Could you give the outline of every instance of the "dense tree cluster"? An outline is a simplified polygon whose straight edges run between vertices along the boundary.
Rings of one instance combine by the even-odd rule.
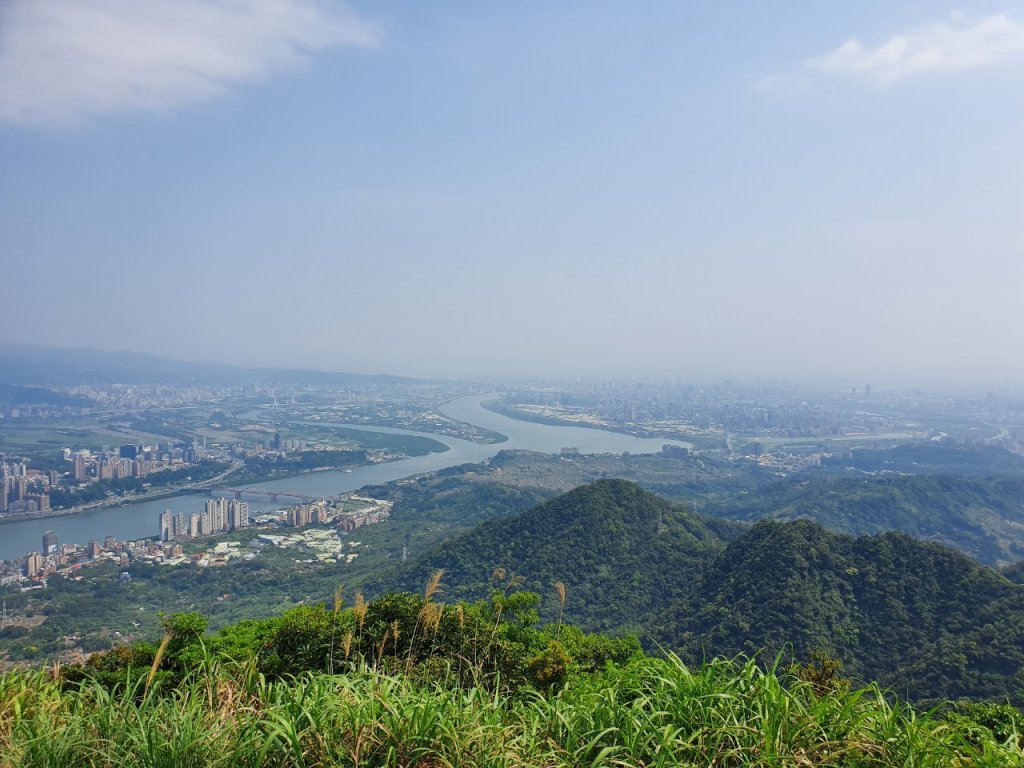
[[[807,658],[818,649],[840,660],[850,675],[897,687],[901,693],[920,700],[965,696],[1005,698],[1024,703],[1024,589],[994,570],[978,564],[952,549],[894,532],[858,538],[832,533],[811,521],[761,522],[751,526],[698,517],[624,481],[609,480],[582,487],[513,518],[493,520],[449,542],[390,577],[394,585],[407,588],[433,569],[445,568],[452,595],[472,595],[486,589],[486,576],[495,565],[514,569],[528,588],[546,591],[545,616],[552,617],[557,606],[549,585],[557,578],[565,583],[571,598],[564,611],[571,620],[592,631],[638,631],[646,644],[674,649],[690,660],[741,653]]]
[[[539,626],[538,594],[515,590],[515,579],[492,591],[486,600],[449,604],[441,601],[442,588],[440,571],[430,579],[423,595],[395,592],[367,602],[358,592],[347,609],[340,589],[331,606],[317,605],[301,606],[274,618],[242,621],[207,636],[207,621],[198,613],[173,614],[164,619],[164,637],[161,645],[139,642],[91,656],[86,665],[66,667],[61,676],[70,684],[98,680],[114,688],[142,675],[156,674],[173,681],[182,680],[210,657],[251,664],[256,671],[272,678],[288,678],[310,672],[338,673],[369,668],[471,687],[476,685],[513,692],[525,686],[546,690],[563,685],[570,674],[595,672],[610,663],[621,664],[642,653],[639,642],[632,635],[615,638],[589,634],[569,625]]]

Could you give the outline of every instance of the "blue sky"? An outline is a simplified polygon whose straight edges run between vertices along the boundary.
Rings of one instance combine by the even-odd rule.
[[[0,5],[0,254],[5,272],[0,340],[158,352],[179,358],[362,371],[429,373],[836,377],[860,383],[949,377],[1020,383],[1024,285],[1024,8],[1014,3],[714,3],[698,9],[682,3],[333,3],[302,0],[16,0]]]

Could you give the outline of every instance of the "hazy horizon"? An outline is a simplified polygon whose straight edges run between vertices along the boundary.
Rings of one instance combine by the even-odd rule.
[[[1024,385],[1018,332],[1024,325],[1023,105],[1015,96],[1024,77],[1024,11],[1002,2],[947,6],[907,2],[773,7],[522,3],[500,6],[265,0],[240,5],[211,0],[15,0],[0,8],[0,247],[7,273],[0,314],[0,341],[153,353],[182,360],[408,375],[794,378],[876,384],[943,382]]]

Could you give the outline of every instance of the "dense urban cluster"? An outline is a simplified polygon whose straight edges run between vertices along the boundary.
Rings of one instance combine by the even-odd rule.
[[[343,558],[350,562],[356,555],[351,552],[345,553],[345,545],[337,536],[386,520],[390,514],[392,502],[347,493],[342,497],[289,506],[279,511],[251,516],[248,501],[220,498],[208,500],[201,512],[186,514],[164,510],[159,517],[159,533],[158,537],[122,542],[109,535],[101,542],[94,538],[85,545],[59,542],[56,532],[48,531],[43,535],[40,550],[30,552],[16,560],[0,561],[0,586],[29,582],[42,585],[47,578],[54,576],[72,577],[84,566],[108,561],[126,569],[132,563],[176,565],[191,561],[200,566],[222,564],[234,557],[242,556],[237,542],[219,542],[206,551],[187,555],[182,543],[193,539],[227,533],[257,525],[262,531],[252,540],[255,546],[291,547],[302,544],[317,552],[318,559],[332,561]],[[277,528],[305,528],[318,525],[314,530],[280,534],[272,533]],[[358,546],[359,542],[349,543],[349,547]]]
[[[965,444],[985,442],[1017,453],[1024,452],[1024,430],[1000,429],[993,437],[994,425],[1024,422],[1024,405],[994,395],[967,397],[917,390],[876,392],[870,384],[846,389],[815,389],[784,384],[750,387],[728,382],[705,386],[675,382],[579,382],[523,387],[509,393],[501,400],[502,412],[542,421],[621,430],[639,434],[714,438],[730,451],[732,435],[755,441],[774,441],[799,438],[826,440],[860,436],[880,438],[921,429],[923,424],[936,424],[952,418],[962,430],[954,436],[932,429],[922,436],[949,438]]]
[[[28,463],[20,458],[12,458],[0,453],[0,515],[7,513],[45,511],[50,508],[49,488],[51,481],[58,480],[57,473],[46,475],[28,468]]]
[[[116,383],[104,385],[79,385],[66,390],[71,394],[87,398],[95,402],[98,409],[135,410],[176,407],[208,402],[231,397],[238,397],[264,393],[268,388],[239,385],[210,385],[202,386],[182,384],[121,384]]]
[[[101,542],[94,538],[84,545],[60,542],[56,533],[48,531],[43,536],[41,550],[30,552],[19,560],[0,561],[0,585],[30,582],[44,586],[47,579],[54,576],[71,577],[83,566],[103,562],[112,562],[126,569],[132,561],[147,561],[154,562],[166,556],[181,555],[181,545],[166,547],[150,539],[123,542],[110,535]]]
[[[841,394],[835,393],[813,397],[804,392],[781,389],[752,390],[728,385],[715,386],[638,384],[627,386],[606,385],[589,387],[521,389],[506,395],[504,403],[529,414],[581,421],[593,421],[592,426],[637,425],[666,429],[672,428],[737,432],[752,436],[802,436],[823,437],[852,433],[870,433],[896,428],[899,419],[864,407],[874,399],[871,386]]]
[[[65,448],[62,457],[72,465],[71,478],[78,483],[109,479],[122,479],[130,477],[143,477],[153,472],[193,464],[202,459],[206,449],[196,441],[191,444],[162,442],[153,447],[140,444],[124,444],[117,451],[103,450],[94,453],[88,449],[73,450]]]
[[[28,457],[9,457],[0,453],[0,514],[42,513],[62,504],[52,502],[51,495],[67,493],[106,480],[114,481],[145,477],[157,472],[182,469],[200,462],[206,454],[203,447],[196,442],[191,445],[183,443],[160,442],[155,447],[138,444],[126,444],[115,450],[106,448],[96,451],[85,448],[63,448],[60,459],[67,470],[53,469],[45,470],[31,469]]]
[[[250,522],[248,502],[240,500],[230,500],[223,498],[207,500],[204,511],[190,514],[182,512],[174,513],[170,510],[164,510],[160,515],[160,525],[159,540],[163,542],[188,539],[236,530],[242,528],[248,527]]]

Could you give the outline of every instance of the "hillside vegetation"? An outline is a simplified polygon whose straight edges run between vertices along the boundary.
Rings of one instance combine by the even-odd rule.
[[[193,613],[169,617],[161,646],[136,645],[93,657],[87,666],[0,675],[0,767],[9,768],[200,766],[452,766],[566,768],[570,766],[713,766],[717,768],[827,766],[1005,767],[1022,765],[1021,713],[1007,706],[950,705],[930,713],[918,713],[871,686],[851,691],[826,658],[804,666],[762,668],[748,659],[720,660],[690,667],[675,656],[652,658],[641,655],[635,641],[587,635],[562,623],[538,627],[532,594],[515,592],[509,581],[478,603],[441,604],[441,574],[434,574],[423,595],[394,594],[366,604],[358,595],[347,610],[339,593],[331,610],[321,606],[299,608],[275,619],[243,623],[206,636],[203,619]]]
[[[593,630],[620,630],[647,625],[657,612],[669,606],[681,583],[693,581],[713,554],[721,549],[726,540],[740,534],[745,527],[713,519],[704,520],[626,481],[602,481],[578,488],[516,516],[486,521],[471,531],[442,544],[400,572],[393,584],[385,578],[379,583],[401,589],[413,589],[433,571],[443,567],[451,595],[470,598],[487,592],[486,578],[496,566],[518,574],[525,588],[548,595],[555,580],[563,581],[574,594],[566,616]]]
[[[316,599],[273,618],[240,621],[210,634],[205,617],[192,612],[165,616],[160,644],[139,642],[91,656],[86,663],[0,675],[0,766],[418,766],[608,766],[919,767],[1024,766],[1024,716],[1013,705],[1024,703],[1024,587],[944,546],[893,533],[858,538],[831,533],[809,520],[739,523],[697,516],[624,480],[602,480],[516,513],[534,491],[480,484],[475,495],[431,486],[437,504],[421,511],[439,525],[457,508],[483,523],[367,585],[381,595],[373,600],[339,587],[325,605]],[[406,487],[403,514],[412,514],[422,487]],[[901,702],[928,702],[927,712]]]
[[[933,700],[960,696],[1005,698],[1024,704],[1024,588],[951,549],[894,532],[858,538],[829,532],[811,521],[765,522],[747,526],[697,516],[623,481],[611,480],[584,486],[515,517],[488,521],[377,582],[378,588],[411,588],[434,570],[444,568],[452,595],[486,595],[489,575],[497,565],[517,574],[526,587],[546,593],[545,616],[553,617],[559,608],[549,585],[562,580],[572,598],[564,614],[588,631],[642,631],[646,645],[673,648],[691,663],[718,654],[757,653],[805,658],[817,650],[840,659],[852,676],[894,686],[914,700]]]
[[[778,520],[810,519],[833,531],[858,535],[867,535],[893,530],[956,547],[980,562],[991,565],[1014,562],[1024,558],[1024,478],[1014,477],[977,478],[939,474],[915,476],[795,479],[708,504],[702,511],[706,514],[739,520],[773,519]]]

